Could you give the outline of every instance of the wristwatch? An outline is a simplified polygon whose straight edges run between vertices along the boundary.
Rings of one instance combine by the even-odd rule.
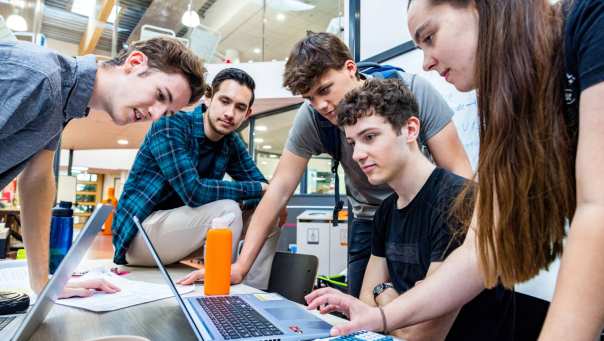
[[[373,293],[374,299],[387,289],[390,288],[394,288],[394,285],[390,282],[384,282],[386,283],[381,283],[375,286],[373,290]]]

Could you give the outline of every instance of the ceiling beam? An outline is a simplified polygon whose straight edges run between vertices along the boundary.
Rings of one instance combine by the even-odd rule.
[[[93,16],[89,17],[89,20],[86,32],[82,36],[79,46],[79,55],[89,54],[93,53],[101,37],[107,21],[116,2],[116,0],[104,0],[96,18]]]

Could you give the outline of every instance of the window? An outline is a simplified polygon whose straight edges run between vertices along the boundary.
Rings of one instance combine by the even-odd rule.
[[[250,127],[254,125],[253,140],[253,157],[258,167],[267,179],[271,179],[275,171],[285,146],[290,129],[298,109],[297,108],[292,110],[264,117],[254,118],[250,119],[250,122],[240,133],[245,143],[249,145],[250,141]],[[301,180],[305,182],[305,186],[298,185],[295,194],[333,194],[335,187],[335,180],[331,172],[331,160],[330,156],[326,154],[312,157],[309,161],[305,174]],[[338,171],[340,183],[340,193],[345,195],[345,189],[344,172],[339,166]]]

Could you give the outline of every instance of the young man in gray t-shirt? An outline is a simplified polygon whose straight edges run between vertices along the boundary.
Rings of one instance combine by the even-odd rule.
[[[232,280],[238,284],[249,270],[281,208],[285,206],[298,184],[311,157],[327,152],[320,139],[318,126],[313,117],[314,109],[336,126],[335,108],[347,92],[362,85],[367,76],[358,73],[356,65],[346,45],[334,35],[326,33],[311,33],[294,46],[285,68],[284,85],[295,94],[301,94],[306,100],[299,110],[290,132],[284,151],[268,189],[251,219],[240,256],[232,268]],[[349,221],[348,267],[349,289],[351,294],[358,296],[365,268],[370,255],[371,223],[376,207],[393,191],[386,185],[372,186],[352,158],[352,149],[341,132],[341,163],[346,175],[345,181],[354,216]],[[442,167],[465,177],[471,177],[470,164],[451,119],[453,113],[441,96],[426,81],[414,75],[400,72],[400,77],[404,80],[417,98],[420,108],[419,117],[424,124],[420,133],[421,142],[426,145],[437,164]]]

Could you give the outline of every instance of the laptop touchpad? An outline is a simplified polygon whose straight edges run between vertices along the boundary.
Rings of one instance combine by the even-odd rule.
[[[275,318],[279,320],[288,320],[301,319],[305,319],[309,317],[307,313],[303,310],[297,307],[283,307],[281,308],[265,308],[265,311],[271,315]]]

